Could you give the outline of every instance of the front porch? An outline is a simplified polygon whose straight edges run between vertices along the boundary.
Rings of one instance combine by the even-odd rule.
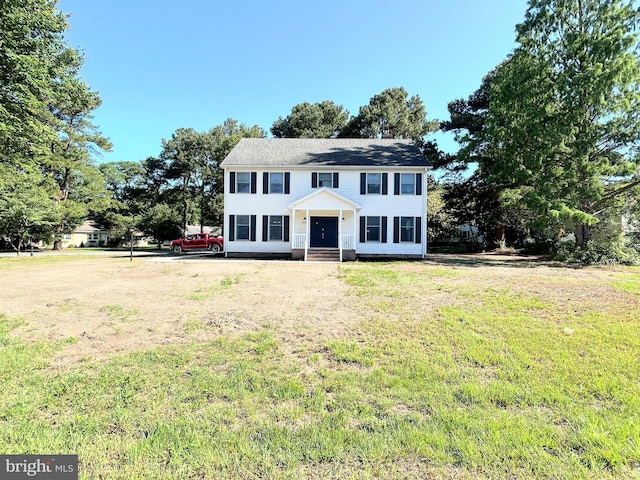
[[[330,256],[331,252],[337,253],[337,260],[341,262],[347,260],[356,260],[356,250],[357,212],[361,207],[348,199],[327,188],[323,188],[289,205],[292,212],[292,258],[308,261],[311,254],[323,252],[325,257]]]

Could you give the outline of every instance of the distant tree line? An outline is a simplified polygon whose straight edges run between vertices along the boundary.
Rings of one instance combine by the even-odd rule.
[[[402,138],[414,140],[440,175],[429,177],[428,236],[433,245],[454,237],[460,224],[474,225],[484,240],[482,248],[515,247],[559,254],[587,252],[594,245],[605,245],[623,260],[633,258],[640,241],[632,235],[622,236],[621,219],[631,226],[640,216],[640,114],[639,9],[632,0],[530,0],[524,21],[516,26],[518,46],[503,62],[486,75],[476,93],[449,103],[449,120],[428,120],[423,101],[400,87],[387,89],[373,96],[355,115],[330,100],[294,105],[288,115],[275,119],[269,132],[276,138]],[[161,155],[143,160],[95,164],[92,153],[111,149],[110,143],[91,122],[91,112],[100,105],[100,97],[79,78],[83,55],[65,44],[66,17],[56,9],[56,0],[3,0],[0,7],[0,234],[18,253],[27,240],[45,240],[60,248],[62,237],[89,217],[108,230],[114,242],[136,229],[162,242],[180,235],[188,225],[221,225],[223,208],[223,179],[219,164],[242,137],[266,137],[262,127],[244,125],[231,118],[203,133],[183,127],[161,142]],[[461,148],[454,154],[444,154],[427,135],[439,130],[453,133]]]

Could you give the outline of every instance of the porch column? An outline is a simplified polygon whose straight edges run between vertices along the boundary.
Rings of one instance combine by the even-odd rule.
[[[292,210],[292,220],[291,225],[292,223],[291,232],[291,250],[293,251],[294,248],[296,244],[296,239],[295,235],[296,235],[295,229],[296,221],[296,210],[294,207]]]
[[[343,211],[341,208],[339,211],[339,222],[338,229],[339,251],[339,261],[342,262],[343,260],[343,243],[342,232],[343,230],[342,225]]]
[[[353,246],[354,252],[354,259],[356,255],[356,244],[358,237],[359,239],[357,232],[357,225],[358,223],[356,217],[356,209],[354,209],[353,212],[353,230],[354,238],[353,236],[354,242]]]
[[[306,217],[305,215],[306,220],[305,245],[304,260],[306,263],[308,253],[310,234],[310,222],[309,211],[310,210],[306,209]]]

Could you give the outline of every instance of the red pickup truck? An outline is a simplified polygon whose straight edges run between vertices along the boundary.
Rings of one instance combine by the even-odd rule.
[[[223,251],[224,247],[223,238],[205,233],[198,233],[196,234],[190,234],[185,237],[171,241],[170,247],[174,253],[178,254],[186,251],[197,250],[209,250],[216,253]]]

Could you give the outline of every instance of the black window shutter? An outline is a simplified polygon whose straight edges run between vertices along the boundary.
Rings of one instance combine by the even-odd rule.
[[[263,172],[263,194],[267,194],[270,193],[269,190],[269,173],[267,172]]]
[[[361,195],[365,195],[366,193],[366,185],[367,187],[366,180],[366,173],[360,173],[360,193]]]
[[[256,215],[251,215],[250,220],[250,241],[256,242]]]
[[[400,217],[394,217],[393,224],[393,242],[395,243],[399,243],[400,239]]]
[[[338,172],[334,172],[333,175],[333,183],[332,187],[337,189],[338,187],[339,189],[339,174]]]
[[[284,177],[284,192],[285,194],[289,194],[290,192],[290,174],[289,172],[285,172]]]
[[[394,173],[394,195],[399,195],[400,193],[400,173]]]
[[[289,234],[290,226],[290,218],[287,214],[287,216],[284,216],[283,223],[284,223],[283,228],[283,241],[285,242],[289,242],[289,238],[290,232]]]
[[[235,215],[230,215],[229,218],[229,231],[228,233],[229,241],[234,241],[235,237]]]
[[[382,173],[382,195],[387,195],[388,193],[388,174],[386,173]]]
[[[360,218],[360,242],[362,243],[366,242],[366,217],[362,216]]]
[[[387,218],[388,217],[385,216],[381,217],[381,243],[387,243]]]
[[[422,175],[423,174],[420,173],[416,174],[416,182],[415,189],[416,195],[422,195]]]
[[[251,192],[252,194],[256,194],[257,188],[256,183],[257,185],[257,173],[255,172],[251,172]]]
[[[312,175],[311,180],[311,184],[312,188],[317,188],[318,184],[317,172],[313,172]]]
[[[421,217],[415,217],[415,243],[421,243]]]
[[[236,173],[234,172],[230,172],[229,180],[230,182],[229,189],[230,193],[235,193],[236,187]]]
[[[268,224],[269,218],[267,215],[263,215],[262,218],[262,241],[264,242],[268,241]]]

